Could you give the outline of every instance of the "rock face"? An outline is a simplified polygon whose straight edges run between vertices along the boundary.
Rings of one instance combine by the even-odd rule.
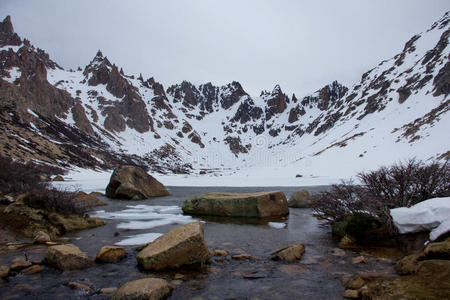
[[[426,247],[424,251],[406,257],[399,261],[395,268],[397,272],[404,276],[396,277],[379,277],[366,279],[366,288],[360,291],[364,299],[448,299],[450,288],[450,262],[448,254],[450,249],[450,237],[444,241],[437,243],[431,243]]]
[[[123,285],[111,299],[116,300],[146,299],[158,300],[167,298],[171,294],[173,287],[163,279],[153,278],[147,278],[138,280],[131,281]]]
[[[274,191],[272,192],[246,193],[207,193],[193,197],[184,201],[182,206],[183,212],[187,214],[236,217],[257,217],[262,218],[266,217],[285,216],[289,214],[288,204],[284,193],[280,191]]]
[[[288,206],[290,207],[297,208],[306,208],[310,207],[311,201],[312,203],[313,198],[308,191],[303,189],[296,192],[291,196],[288,202]]]
[[[297,244],[274,251],[272,254],[271,260],[282,260],[286,261],[293,262],[297,260],[300,260],[305,252],[305,248],[304,244],[300,243],[297,243]]]
[[[137,256],[137,260],[139,265],[146,270],[157,270],[177,268],[183,265],[203,264],[209,261],[210,255],[209,251],[204,239],[203,228],[200,222],[196,221],[173,229],[146,246]]]
[[[53,246],[49,247],[46,253],[46,262],[50,265],[55,267],[61,270],[71,270],[84,269],[89,267],[93,265],[92,260],[88,257],[86,253],[82,252],[78,247],[72,244],[67,244],[65,245],[61,245]]]
[[[110,181],[106,189],[106,196],[112,198],[132,199],[135,200],[145,199],[151,197],[166,196],[170,194],[162,184],[142,169],[135,166],[122,166],[115,169],[110,179]]]
[[[96,256],[96,260],[97,262],[108,263],[116,262],[122,259],[126,256],[126,253],[125,248],[121,247],[113,246],[105,246],[100,249]]]

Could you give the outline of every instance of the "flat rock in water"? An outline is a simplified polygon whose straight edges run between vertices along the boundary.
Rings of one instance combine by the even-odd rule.
[[[289,214],[288,204],[284,193],[280,191],[274,191],[270,192],[246,193],[207,193],[190,198],[184,201],[182,206],[183,212],[187,214],[198,215],[225,216],[230,217],[258,217],[260,218],[285,216]]]
[[[50,265],[55,267],[61,270],[69,270],[84,269],[93,266],[93,261],[88,257],[86,253],[82,252],[78,247],[72,244],[67,244],[65,245],[52,246],[47,249],[46,256],[46,262]]]
[[[210,255],[209,251],[204,239],[203,227],[199,221],[195,221],[173,229],[149,244],[137,255],[137,260],[139,265],[146,270],[157,270],[178,268],[183,265],[203,264],[209,261]]]
[[[172,293],[173,287],[166,281],[162,279],[154,278],[147,278],[133,281],[131,281],[125,284],[116,292],[112,298],[114,300],[147,299],[157,300],[166,298]]]
[[[21,273],[27,275],[32,275],[41,272],[45,268],[40,265],[34,265],[32,266],[22,270]]]
[[[304,244],[300,243],[298,243],[275,251],[272,254],[271,260],[282,260],[292,262],[298,260],[300,260],[305,252],[305,248]]]
[[[158,181],[141,168],[134,166],[122,166],[115,169],[110,179],[110,181],[106,189],[106,196],[112,198],[139,200],[154,197],[171,195],[166,188]]]
[[[125,257],[126,256],[126,252],[124,247],[112,246],[103,246],[99,251],[96,256],[96,261],[99,262],[106,263],[110,263],[119,261]]]

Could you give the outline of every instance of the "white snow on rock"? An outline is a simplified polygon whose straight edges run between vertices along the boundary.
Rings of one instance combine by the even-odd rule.
[[[389,210],[395,224],[401,234],[425,231],[430,230],[430,240],[433,241],[443,234],[450,231],[450,197],[445,197],[441,198],[433,198],[419,203],[410,207],[403,207]]]

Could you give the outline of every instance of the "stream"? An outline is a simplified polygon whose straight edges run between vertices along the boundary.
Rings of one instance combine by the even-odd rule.
[[[341,295],[344,291],[339,279],[346,274],[374,272],[392,269],[393,262],[389,260],[380,262],[374,257],[367,255],[368,263],[352,264],[352,259],[362,254],[347,249],[344,256],[336,256],[332,250],[338,246],[332,238],[330,230],[314,217],[311,210],[291,208],[289,217],[266,220],[238,218],[194,217],[183,215],[181,209],[182,202],[189,197],[206,192],[250,192],[280,190],[289,198],[300,187],[167,187],[172,196],[136,201],[114,200],[101,197],[106,206],[99,207],[89,215],[103,218],[109,223],[105,226],[71,234],[63,238],[67,241],[76,245],[93,258],[101,247],[107,245],[123,245],[127,251],[127,257],[118,263],[108,264],[98,264],[86,270],[62,272],[46,266],[43,272],[32,275],[23,275],[9,276],[8,281],[0,282],[0,299],[110,299],[111,295],[100,294],[99,290],[108,287],[119,287],[129,281],[147,277],[157,277],[169,280],[175,288],[169,299],[343,299]],[[218,249],[227,251],[229,255],[224,260],[213,256],[210,265],[201,270],[182,269],[168,272],[152,273],[140,270],[137,265],[135,246],[149,242],[175,227],[198,219],[203,222],[206,242],[210,250]],[[269,256],[275,250],[298,242],[305,243],[306,252],[300,261],[293,263],[272,261]],[[25,255],[30,259],[36,258],[41,259],[45,256],[46,247],[36,245],[0,254],[0,265],[8,265],[13,258]],[[91,286],[91,291],[72,290],[66,283],[73,281]],[[253,258],[249,260],[239,260],[231,259],[231,255],[249,253]],[[314,193],[328,187],[302,187]]]

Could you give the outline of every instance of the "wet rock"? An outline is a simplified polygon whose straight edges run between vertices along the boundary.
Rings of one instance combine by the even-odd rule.
[[[60,181],[64,181],[64,178],[62,176],[58,175],[59,176],[55,176],[52,181],[57,181],[55,182]]]
[[[450,260],[450,238],[448,238],[444,241],[435,243],[431,243],[426,247],[424,251],[424,255],[426,259],[441,259]]]
[[[122,166],[115,169],[110,179],[110,181],[106,189],[106,196],[112,198],[120,198],[137,200],[160,196],[166,196],[170,194],[162,184],[142,169],[135,166]]]
[[[254,271],[247,273],[242,273],[242,278],[246,279],[250,279],[251,280],[256,279],[267,278],[268,276],[268,275],[266,271],[261,271],[257,270],[259,271]]]
[[[352,264],[368,263],[368,261],[367,257],[361,256],[359,256],[352,259]]]
[[[91,194],[88,194],[84,192],[81,191],[77,193],[73,199],[73,201],[78,205],[76,206],[85,207],[89,207],[102,206],[106,205],[105,203],[100,200],[95,196]]]
[[[88,257],[86,253],[82,252],[78,247],[72,244],[68,244],[64,245],[53,246],[49,247],[46,253],[46,261],[48,264],[61,270],[71,270],[90,268],[93,264],[92,260]]]
[[[242,254],[234,255],[233,254],[232,259],[239,260],[247,259],[248,260],[252,259],[252,256],[248,254],[244,253]]]
[[[180,285],[184,282],[181,280],[173,280],[172,279],[171,284],[176,285]]]
[[[183,279],[185,276],[182,274],[178,273],[174,275],[174,279],[176,280]]]
[[[275,191],[273,192],[245,193],[207,193],[193,197],[184,201],[182,208],[184,213],[195,215],[209,215],[235,217],[265,217],[284,216],[289,214],[289,210],[286,198],[283,192],[279,191]]]
[[[405,276],[387,277],[378,276],[367,280],[367,288],[361,291],[364,299],[447,299],[449,294],[450,286],[450,261],[446,260],[426,260],[420,262],[415,274]]]
[[[282,260],[292,262],[298,260],[300,260],[305,252],[305,248],[304,244],[300,243],[298,243],[275,251],[272,254],[271,260]]]
[[[346,236],[343,236],[339,243],[339,247],[342,248],[353,248],[355,245],[355,239],[352,237],[348,235],[344,235]]]
[[[312,197],[308,191],[303,189],[303,190],[296,191],[290,198],[288,202],[288,206],[290,207],[297,208],[309,208],[311,203],[314,198]]]
[[[342,295],[344,298],[354,299],[358,299],[359,297],[359,291],[357,290],[347,289],[347,291],[346,289]]]
[[[228,252],[223,250],[219,250],[217,249],[211,252],[212,257],[213,256],[227,256],[228,254]]]
[[[341,278],[341,282],[343,286],[347,289],[356,290],[360,289],[365,283],[364,278],[363,280],[360,276],[354,275],[346,275]]]
[[[45,268],[40,265],[32,265],[32,266],[22,270],[21,273],[27,275],[32,275],[40,272],[44,270],[44,269]]]
[[[16,258],[15,260],[14,258],[12,265],[11,263],[10,270],[13,271],[18,271],[29,267],[32,265],[31,262],[28,261],[23,258]]]
[[[304,266],[295,264],[292,264],[288,265],[284,265],[280,266],[279,270],[284,273],[293,277],[295,277],[299,276],[309,269],[308,268]]]
[[[96,256],[96,262],[109,263],[111,263],[119,261],[125,257],[126,256],[126,252],[124,247],[112,246],[103,246],[99,251]]]
[[[147,278],[133,281],[131,281],[125,284],[116,292],[112,298],[114,300],[120,300],[143,299],[155,299],[155,300],[167,298],[172,293],[173,287],[169,283],[162,279],[154,278]]]
[[[103,288],[98,291],[102,294],[113,294],[117,292],[118,290],[118,288],[114,287],[105,287],[107,288]]]
[[[139,265],[146,270],[158,270],[172,268],[177,268],[183,265],[187,265],[198,264],[202,265],[209,261],[210,255],[206,244],[204,238],[203,228],[200,222],[196,221],[173,229],[146,246],[137,256],[137,260]]]
[[[346,252],[344,250],[337,248],[333,248],[330,252],[331,255],[339,257],[343,257],[346,256]]]
[[[77,290],[90,291],[92,290],[91,287],[85,284],[77,282],[69,282],[68,285],[71,289]]]
[[[42,231],[38,231],[35,235],[33,239],[33,243],[41,244],[45,244],[46,242],[50,242],[51,240],[50,235],[49,237],[48,233]]]
[[[415,273],[418,267],[418,261],[424,256],[423,253],[418,253],[410,255],[404,257],[398,261],[394,268],[395,268],[395,270],[398,274],[403,275]]]
[[[10,267],[6,266],[0,266],[0,280],[1,278],[5,278],[9,275],[10,269]]]

